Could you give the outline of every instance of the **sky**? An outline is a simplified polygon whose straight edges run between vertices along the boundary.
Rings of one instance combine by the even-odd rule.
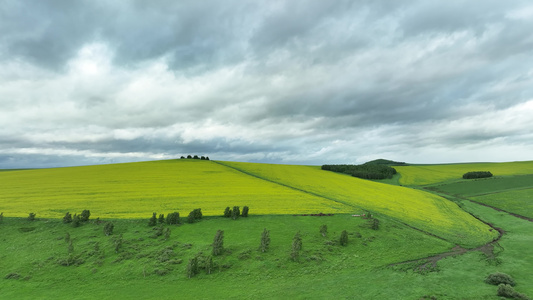
[[[379,158],[414,163],[485,162],[533,160],[533,4],[529,1],[387,1],[383,0],[337,1],[156,0],[152,1],[54,0],[27,1],[1,0],[0,11],[0,169],[57,167],[180,158],[184,155],[203,155],[215,160],[292,164],[360,163]]]

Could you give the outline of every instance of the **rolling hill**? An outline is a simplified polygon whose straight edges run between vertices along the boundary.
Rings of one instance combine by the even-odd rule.
[[[477,220],[460,209],[456,204],[429,193],[414,189],[378,183],[320,170],[318,167],[190,160],[167,160],[148,162],[78,167],[0,172],[0,210],[7,216],[27,216],[29,212],[37,213],[37,217],[49,217],[60,218],[68,211],[74,213],[88,208],[94,217],[107,218],[148,218],[152,212],[165,213],[178,211],[183,215],[196,208],[201,208],[206,216],[221,215],[226,206],[249,206],[252,214],[361,213],[368,210],[461,245],[472,246],[494,239],[496,233],[490,231],[490,227]]]

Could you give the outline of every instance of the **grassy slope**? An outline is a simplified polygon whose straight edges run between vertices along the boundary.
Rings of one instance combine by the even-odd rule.
[[[480,222],[463,211],[454,203],[429,193],[418,190],[373,182],[331,172],[324,171],[317,167],[303,166],[258,164],[231,162],[222,163],[261,178],[310,192],[327,198],[382,214],[445,238],[456,243],[468,246],[475,246],[491,240],[497,235],[490,231],[490,227]]]
[[[464,180],[457,182],[433,185],[426,188],[455,196],[467,197],[470,199],[517,214],[533,218],[533,175],[520,175],[516,176],[495,177],[475,180]]]
[[[533,161],[526,161],[524,162],[494,163],[480,163],[458,164],[434,165],[421,165],[399,166],[394,167],[401,175],[399,182],[404,185],[424,185],[453,180],[461,180],[463,174],[470,171],[488,171],[492,172],[494,176],[512,175],[533,174]]]
[[[149,237],[155,232],[147,224],[146,220],[115,220],[115,235],[107,238],[102,231],[103,224],[88,223],[78,228],[63,224],[58,220],[41,220],[30,222],[23,219],[5,218],[0,228],[2,242],[0,246],[0,285],[3,297],[31,298],[37,296],[44,298],[63,298],[72,296],[71,292],[64,294],[75,284],[77,296],[130,298],[135,295],[144,297],[163,296],[176,293],[194,295],[190,298],[225,298],[231,295],[238,298],[250,298],[246,290],[253,290],[265,299],[271,293],[283,298],[286,293],[293,294],[296,287],[300,297],[325,296],[329,295],[342,298],[355,294],[353,289],[330,289],[325,287],[333,284],[339,272],[357,276],[373,274],[377,268],[394,262],[418,258],[448,250],[454,245],[425,234],[388,219],[382,219],[380,230],[376,231],[365,226],[366,220],[345,215],[329,217],[252,216],[235,221],[219,217],[205,219],[198,223],[179,226],[170,226],[172,232],[169,240]],[[211,276],[203,273],[197,277],[189,280],[185,275],[187,261],[199,253],[210,254],[210,245],[217,229],[224,230],[226,254],[214,259],[220,267]],[[56,261],[67,256],[67,244],[64,239],[65,232],[69,232],[74,246],[74,255],[80,255],[86,262],[79,266],[61,267]],[[300,263],[289,261],[291,239],[298,230],[303,237],[303,251]],[[272,242],[268,253],[257,252],[261,233],[264,227],[270,230]],[[343,229],[349,231],[349,245],[343,248],[335,243]],[[124,235],[124,246],[117,254],[113,249],[113,239],[120,234]],[[319,230],[321,224],[328,225],[328,238],[321,237]],[[22,279],[16,280],[2,278],[11,273],[18,273]],[[100,246],[100,252],[93,254],[96,241]],[[20,228],[34,228],[34,231],[22,232]],[[380,291],[369,290],[365,293],[369,296]],[[168,272],[163,276],[157,275],[157,270]],[[313,287],[319,278],[321,289]],[[178,264],[173,264],[170,260],[183,260]],[[324,242],[333,240],[332,244]]]
[[[209,161],[191,160],[170,160],[162,161],[65,168],[4,172],[0,172],[0,210],[4,215],[26,217],[30,211],[42,217],[61,217],[68,211],[78,213],[85,209],[89,209],[93,215],[103,218],[145,218],[153,212],[166,213],[178,210],[183,216],[193,209],[200,207],[205,215],[220,215],[226,206],[250,206],[254,214],[273,214],[350,212],[351,207],[256,178]]]

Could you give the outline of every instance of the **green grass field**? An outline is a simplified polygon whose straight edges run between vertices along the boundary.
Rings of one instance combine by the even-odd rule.
[[[403,185],[425,185],[449,181],[462,180],[462,174],[472,171],[489,171],[495,176],[519,175],[532,174],[533,172],[533,161],[527,161],[523,162],[495,163],[478,163],[456,164],[428,165],[419,165],[397,166],[394,167],[401,175],[399,183]]]

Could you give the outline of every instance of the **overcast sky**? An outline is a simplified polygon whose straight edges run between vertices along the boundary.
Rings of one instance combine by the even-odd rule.
[[[0,168],[52,167],[175,158],[184,155],[206,155],[216,160],[301,164],[359,163],[378,158],[418,163],[533,160],[533,4],[529,1],[322,1],[219,1],[142,1],[0,0]]]

